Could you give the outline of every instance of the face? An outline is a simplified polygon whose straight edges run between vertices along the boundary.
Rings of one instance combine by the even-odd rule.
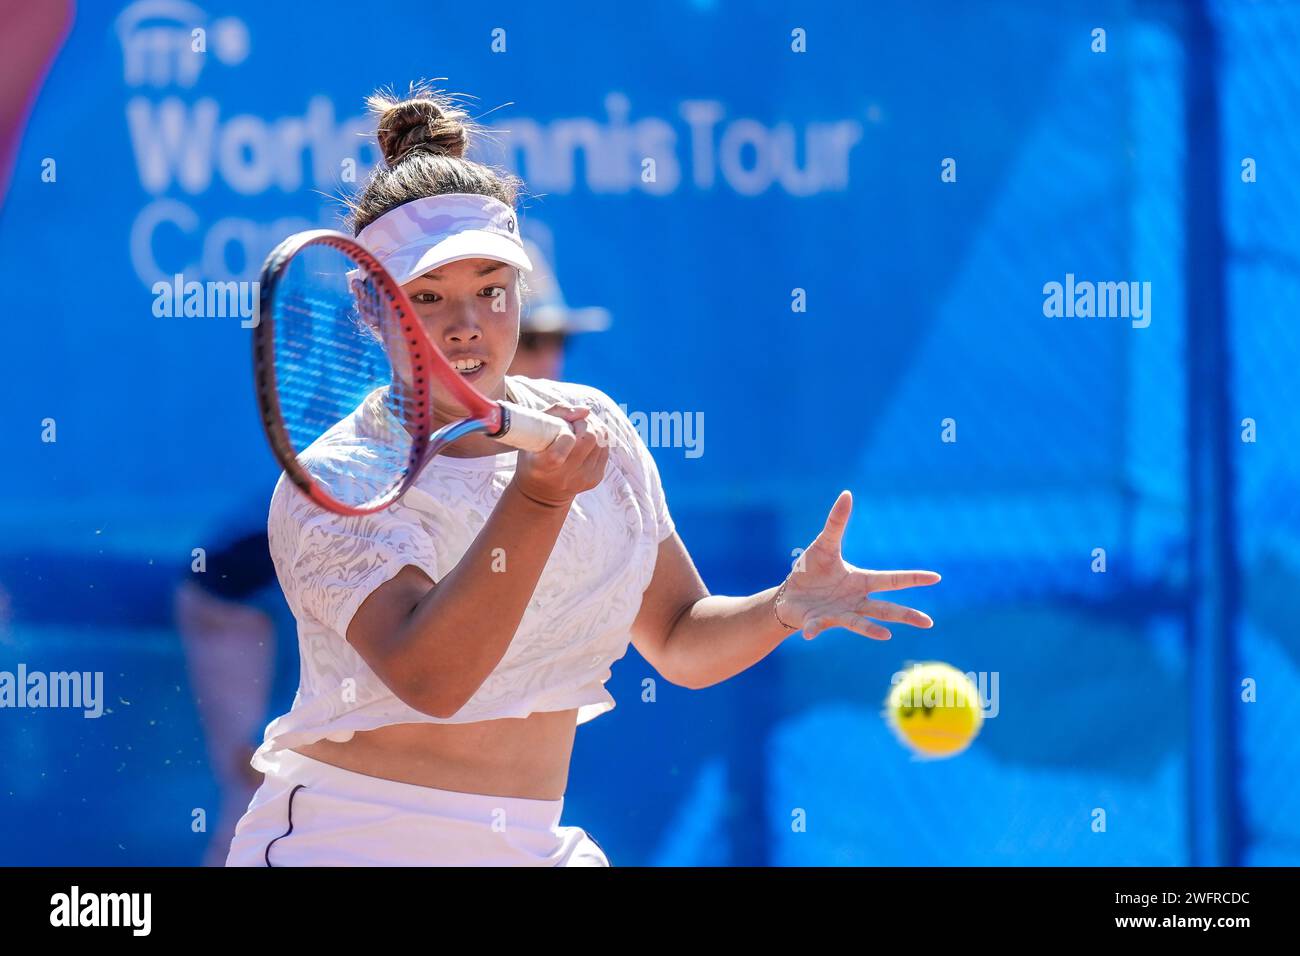
[[[504,398],[504,377],[514,356],[519,335],[519,313],[518,277],[515,267],[495,260],[476,258],[448,263],[403,285],[429,337],[464,378],[483,394],[494,399]],[[447,392],[435,382],[433,386],[435,415],[446,422],[461,417],[465,411],[454,403]]]
[[[511,374],[532,378],[559,380],[562,374],[565,342],[566,338],[563,333],[553,332],[530,332],[526,331],[521,333],[518,347],[510,370]]]

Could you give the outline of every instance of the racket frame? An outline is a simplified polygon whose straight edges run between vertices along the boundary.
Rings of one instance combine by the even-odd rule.
[[[517,449],[537,452],[549,446],[561,433],[573,434],[568,424],[559,418],[521,405],[489,399],[462,378],[429,338],[409,297],[377,258],[351,236],[332,230],[319,229],[293,234],[274,248],[263,265],[260,286],[260,317],[253,336],[255,390],[263,427],[275,456],[294,485],[319,506],[342,515],[364,515],[387,509],[412,485],[429,459],[447,444],[475,430]],[[343,253],[363,269],[394,308],[402,329],[402,344],[414,375],[413,389],[418,411],[411,434],[412,444],[404,478],[390,490],[361,508],[334,499],[301,465],[284,426],[275,370],[274,300],[287,266],[295,254],[312,245],[323,245]],[[435,430],[429,378],[437,378],[468,413],[466,418]]]
[[[438,361],[451,368],[429,340],[408,297],[379,261],[352,238],[340,232],[321,229],[296,233],[278,244],[267,257],[260,275],[259,321],[253,331],[253,365],[255,388],[261,421],[274,455],[292,483],[314,503],[334,513],[357,517],[386,509],[400,497],[416,479],[426,459],[433,425],[427,371]],[[380,497],[359,508],[335,499],[302,467],[286,429],[279,400],[276,370],[274,301],[289,262],[299,252],[315,244],[342,252],[360,266],[395,310],[413,377],[411,398],[416,411],[407,430],[412,439],[406,470],[402,480]]]

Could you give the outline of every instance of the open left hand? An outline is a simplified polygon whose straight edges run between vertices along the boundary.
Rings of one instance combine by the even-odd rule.
[[[890,621],[925,628],[934,626],[931,618],[920,611],[889,602],[871,599],[874,593],[936,584],[942,577],[933,571],[915,570],[876,571],[857,568],[843,560],[841,549],[842,539],[852,507],[852,496],[847,490],[842,492],[832,507],[823,529],[812,544],[799,557],[776,606],[778,618],[789,626],[799,626],[805,639],[812,639],[829,627],[843,627],[877,640],[890,640],[890,631],[871,620]]]

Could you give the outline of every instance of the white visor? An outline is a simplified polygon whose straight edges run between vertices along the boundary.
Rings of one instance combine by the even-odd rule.
[[[472,194],[452,193],[421,198],[394,208],[364,228],[357,236],[358,241],[380,261],[398,284],[402,285],[444,264],[462,259],[485,258],[503,262],[529,272],[533,267],[520,238],[518,221],[514,209],[491,197]]]

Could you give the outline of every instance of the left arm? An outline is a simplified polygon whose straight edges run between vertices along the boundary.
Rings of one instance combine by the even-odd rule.
[[[809,640],[828,627],[841,626],[875,639],[888,640],[891,632],[869,620],[873,618],[927,628],[934,622],[920,611],[870,598],[871,593],[937,583],[941,576],[931,571],[869,571],[845,563],[840,554],[840,545],[851,508],[851,496],[844,491],[833,507],[822,532],[798,560],[777,603],[778,586],[747,597],[711,596],[676,532],[660,543],[655,570],[632,628],[632,642],[639,652],[666,680],[696,690],[724,681],[761,660],[799,628]]]
[[[655,571],[632,629],[632,642],[640,654],[669,682],[696,690],[721,682],[760,661],[793,632],[777,623],[771,606],[777,587],[748,597],[711,596],[676,531],[659,545]]]

